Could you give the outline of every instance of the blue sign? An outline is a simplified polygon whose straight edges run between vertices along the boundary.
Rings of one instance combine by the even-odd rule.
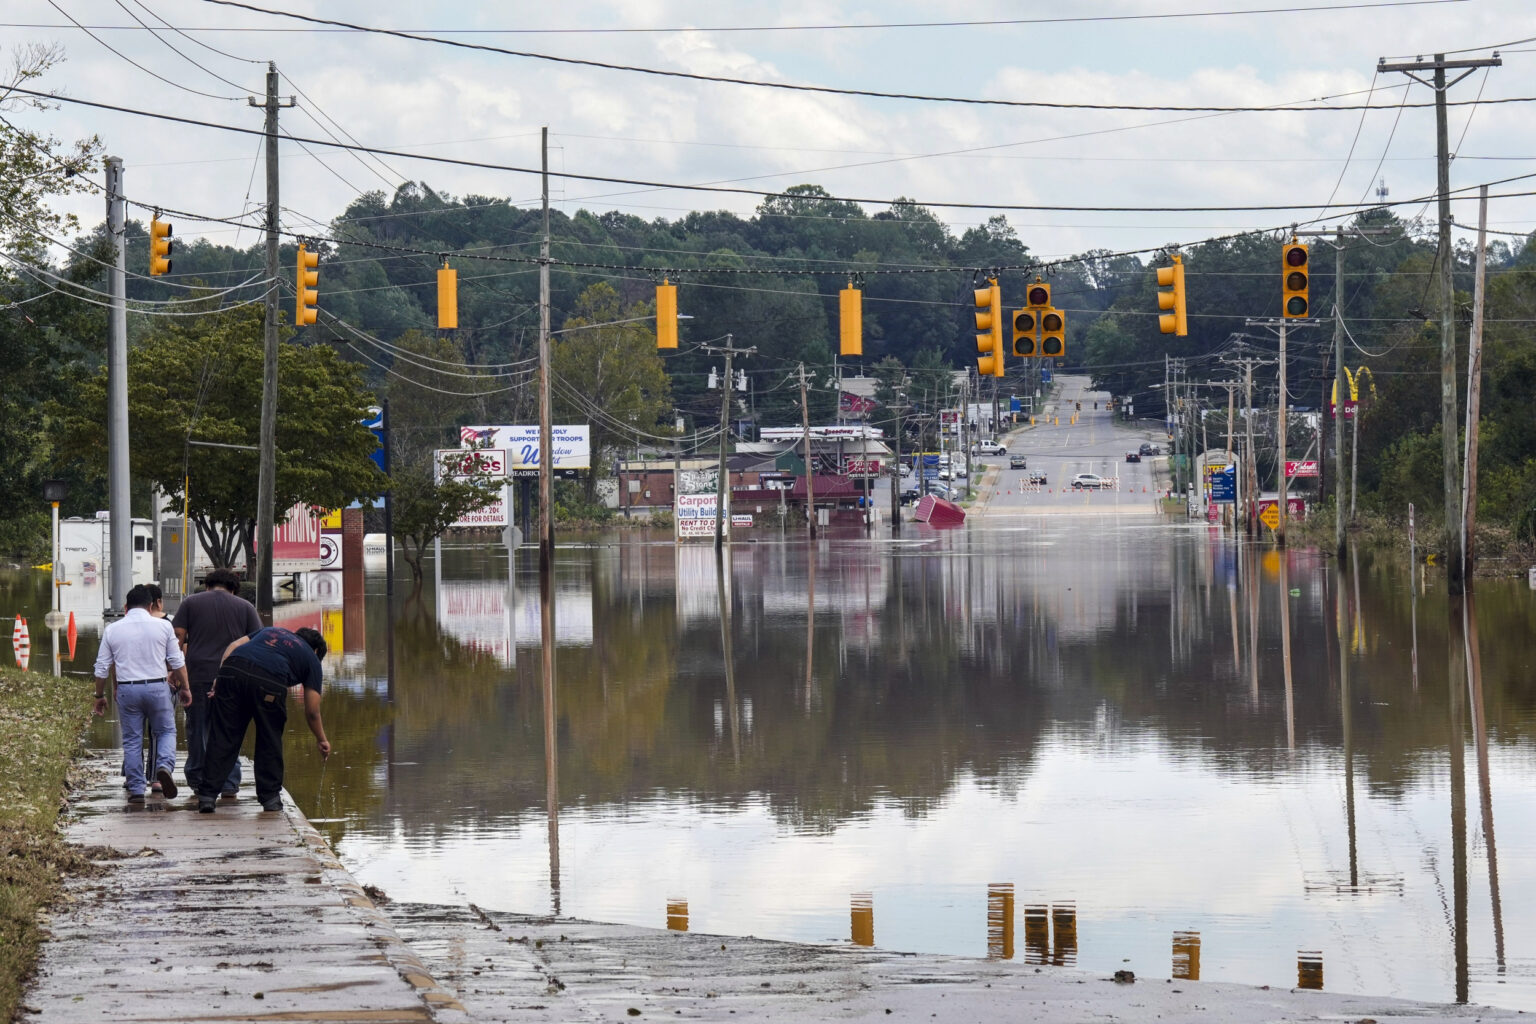
[[[381,472],[385,471],[384,459],[385,455],[383,436],[384,423],[382,409],[374,413],[374,409],[370,409],[372,417],[359,421],[374,434],[377,444],[375,450],[369,455]]]
[[[1233,504],[1236,500],[1236,466],[1228,466],[1225,470],[1210,475],[1210,501],[1214,503]]]
[[[1016,413],[1021,411],[1021,399],[1017,396],[1013,396],[1010,400],[1010,411]]]
[[[1046,383],[1051,382],[1053,379],[1052,371],[1050,369],[1042,367],[1040,371],[1040,378],[1041,382]]]

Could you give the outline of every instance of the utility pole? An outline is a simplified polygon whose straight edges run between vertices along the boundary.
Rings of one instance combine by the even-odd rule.
[[[1334,404],[1333,419],[1335,442],[1333,465],[1335,504],[1335,553],[1341,564],[1348,558],[1345,535],[1344,486],[1343,466],[1345,451],[1344,413],[1348,397],[1344,351],[1345,329],[1343,318],[1344,245],[1345,229],[1342,224],[1332,231],[1295,231],[1294,236],[1326,238],[1332,234],[1335,251],[1334,313]],[[1391,234],[1393,230],[1385,228],[1366,228],[1355,225],[1351,231],[1362,236]],[[1357,405],[1352,421],[1352,430],[1356,430],[1360,413]],[[1349,518],[1355,517],[1352,484]],[[1355,446],[1352,437],[1349,446],[1352,454]]]
[[[1279,525],[1276,534],[1277,545],[1283,548],[1286,544],[1286,529],[1288,518],[1288,475],[1286,461],[1287,451],[1288,401],[1287,378],[1287,328],[1283,318],[1279,327],[1279,366],[1278,371],[1279,393],[1278,448],[1277,460]]]
[[[548,169],[548,128],[544,125],[541,129],[541,187],[543,230],[541,238],[539,266],[539,305],[540,315],[538,344],[539,366],[539,448],[540,558],[540,575],[552,572],[555,546],[552,498],[553,474],[552,436],[550,318],[550,235]]]
[[[1485,298],[1488,185],[1484,184],[1480,190],[1477,249],[1472,322],[1469,340],[1465,456],[1463,467],[1463,482],[1461,528],[1461,561],[1465,589],[1470,592],[1473,587],[1475,552],[1475,531],[1480,402],[1480,382]]]
[[[1440,281],[1441,361],[1441,415],[1445,522],[1444,535],[1447,551],[1460,540],[1462,503],[1458,475],[1455,344],[1453,256],[1452,252],[1449,172],[1451,155],[1448,148],[1447,91],[1477,69],[1503,66],[1496,50],[1490,59],[1446,60],[1444,54],[1435,54],[1432,61],[1389,63],[1384,59],[1378,60],[1378,72],[1403,72],[1414,80],[1431,87],[1435,93],[1439,232],[1437,259]],[[1462,564],[1459,558],[1449,558],[1447,571],[1448,587],[1451,596],[1461,595],[1463,587]],[[1447,83],[1446,72],[1450,68],[1462,72],[1453,80]],[[1431,80],[1427,81],[1418,73],[1433,72]]]
[[[1253,404],[1253,371],[1256,366],[1272,365],[1273,361],[1247,356],[1239,358],[1222,358],[1224,364],[1243,367],[1243,385],[1245,397],[1245,444],[1243,482],[1245,528],[1250,534],[1255,530],[1256,503],[1259,491],[1253,432],[1254,409]]]
[[[814,495],[811,438],[809,428],[806,374],[804,364],[799,363],[799,382],[802,411],[802,420],[804,451],[804,461],[806,472],[807,515],[808,537],[813,540],[817,537]]]
[[[725,542],[727,518],[729,514],[729,499],[727,449],[729,434],[731,391],[733,387],[732,370],[734,354],[747,355],[757,352],[755,346],[745,349],[737,349],[732,346],[733,335],[727,333],[724,346],[701,346],[706,353],[724,352],[725,358],[725,370],[722,382],[722,402],[720,419],[719,464],[717,474],[717,505],[715,523],[715,545],[717,552],[721,551]]]
[[[117,157],[107,157],[106,162],[106,196],[108,228],[114,261],[109,274],[110,294],[108,353],[108,459],[110,530],[109,537],[110,570],[107,615],[111,617],[123,614],[126,593],[132,586],[132,522],[131,518],[127,359],[125,243],[125,201],[123,191],[123,161]]]
[[[269,62],[264,101],[248,96],[248,105],[265,108],[266,220],[266,283],[268,288],[265,307],[264,350],[259,449],[257,527],[256,605],[259,613],[270,616],[274,598],[272,577],[275,512],[275,440],[278,376],[279,297],[277,288],[279,249],[279,177],[278,112],[280,108],[295,106],[294,97],[282,103],[277,95],[278,75],[274,62]]]

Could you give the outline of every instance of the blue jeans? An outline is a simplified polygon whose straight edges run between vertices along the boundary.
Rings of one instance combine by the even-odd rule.
[[[185,779],[189,787],[196,791],[200,786],[208,736],[209,716],[209,703],[205,693],[214,684],[210,681],[192,684],[193,703],[185,708],[187,752],[184,768]],[[233,792],[238,790],[242,779],[241,767],[237,759],[223,785],[222,792]]]
[[[175,766],[176,736],[175,721],[171,692],[167,684],[162,681],[118,686],[116,692],[123,750],[126,787],[130,794],[143,794],[148,786],[143,767],[143,739],[146,726],[152,731],[156,745],[156,770],[173,771]]]

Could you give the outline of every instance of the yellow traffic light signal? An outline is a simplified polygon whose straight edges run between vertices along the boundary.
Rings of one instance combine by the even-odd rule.
[[[656,287],[656,333],[658,350],[665,349],[675,350],[678,346],[678,330],[676,286],[671,286],[666,279]]]
[[[1051,303],[1051,286],[1038,278],[1035,282],[1026,288],[1026,303],[1029,308],[1039,311],[1048,308]]]
[[[172,224],[160,221],[157,215],[152,220],[150,230],[151,256],[149,272],[153,277],[170,273],[172,266],[171,255],[173,250],[172,235]]]
[[[1187,324],[1185,278],[1181,255],[1171,255],[1172,265],[1156,269],[1158,288],[1171,288],[1171,291],[1158,291],[1158,308],[1165,311],[1159,318],[1160,331],[1164,334],[1174,334],[1181,337],[1187,336]]]
[[[1309,291],[1309,278],[1310,274],[1308,245],[1294,241],[1283,246],[1282,261],[1283,287],[1282,291],[1283,305],[1283,315],[1284,319],[1303,318],[1310,316]]]
[[[1064,342],[1065,320],[1061,309],[1049,308],[1040,316],[1041,334],[1040,355],[1047,358],[1057,358],[1064,356]]]
[[[840,323],[840,356],[862,356],[862,291],[850,285],[839,292]]]
[[[1038,314],[1034,310],[1020,309],[1013,312],[1012,352],[1016,357],[1027,358],[1034,357],[1038,351],[1037,337],[1039,324]]]
[[[437,273],[437,325],[439,329],[458,329],[457,289],[456,270],[449,267],[445,258],[442,266]]]
[[[297,254],[296,297],[295,325],[314,325],[317,321],[318,311],[316,305],[318,298],[318,268],[319,254],[308,251],[304,244],[300,243]]]
[[[995,278],[990,278],[988,288],[974,290],[975,322],[977,331],[976,340],[978,351],[978,370],[981,377],[990,376],[1000,378],[1004,376],[1004,358],[1002,349],[1001,330],[1000,289]]]

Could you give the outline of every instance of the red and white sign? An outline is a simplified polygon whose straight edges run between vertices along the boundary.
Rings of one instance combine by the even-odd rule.
[[[318,568],[321,557],[321,518],[307,505],[300,503],[289,509],[284,519],[276,525],[274,536],[273,557],[274,564],[292,562],[312,562],[316,564],[306,568]]]
[[[1356,416],[1359,404],[1357,400],[1351,400],[1344,403],[1344,419],[1352,419]],[[1330,400],[1328,414],[1331,419],[1334,416],[1336,403]]]
[[[864,415],[870,413],[876,408],[877,404],[873,399],[864,397],[845,391],[839,394],[839,408],[841,413],[845,415]]]
[[[1287,460],[1286,465],[1286,477],[1316,477],[1320,475],[1319,463],[1315,460],[1295,461]]]
[[[1220,515],[1220,507],[1217,503],[1212,503],[1207,506],[1206,518],[1210,522],[1216,522]]]
[[[1287,505],[1290,519],[1305,519],[1306,504],[1304,498],[1287,496]],[[1276,506],[1277,502],[1276,498],[1263,498],[1258,501],[1257,508],[1261,515],[1265,508]]]
[[[438,461],[443,473],[454,477],[469,478],[480,476],[505,477],[507,469],[507,449],[479,449],[473,450],[449,449],[437,451]]]
[[[881,465],[879,459],[870,459],[851,457],[846,460],[846,468],[845,475],[852,477],[872,477],[880,475]]]

